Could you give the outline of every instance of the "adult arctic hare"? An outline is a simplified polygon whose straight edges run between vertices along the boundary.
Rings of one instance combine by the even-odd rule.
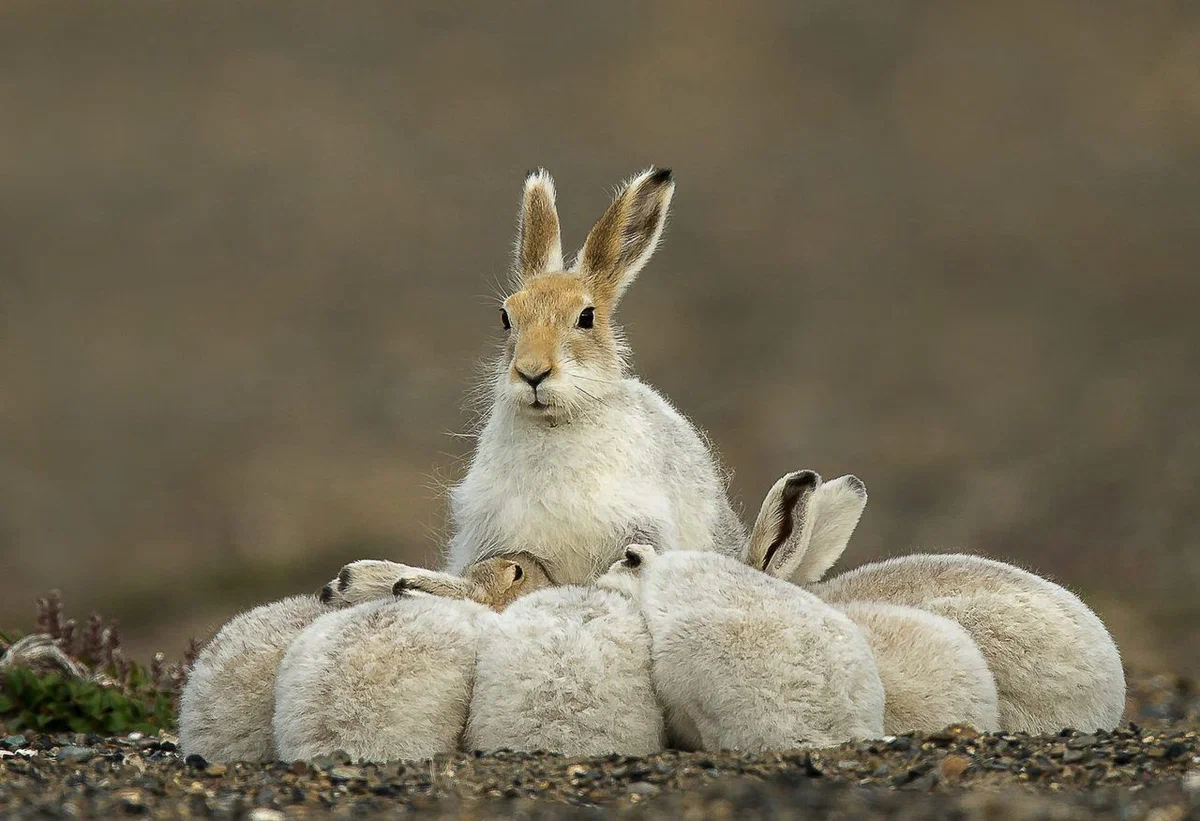
[[[622,295],[649,260],[663,232],[674,187],[670,170],[651,168],[624,184],[571,263],[565,264],[553,180],[543,169],[526,177],[518,223],[513,292],[503,301],[499,318],[507,335],[490,384],[492,400],[466,476],[449,494],[453,530],[444,569],[457,575],[478,559],[524,551],[541,560],[557,583],[585,583],[602,573],[630,541],[648,542],[665,551],[682,546],[741,557],[745,533],[727,498],[725,479],[702,434],[661,395],[631,374],[627,359],[628,350],[614,316]],[[347,565],[344,599],[361,602],[356,567]]]
[[[1099,618],[1074,594],[1052,582],[1009,564],[975,556],[915,554],[865,565],[808,588],[830,604],[866,600],[918,607],[956,621],[973,637],[992,671],[998,692],[1001,729],[1045,734],[1067,728],[1112,730],[1120,721],[1125,705],[1125,682],[1118,649]]]
[[[277,758],[272,733],[272,718],[275,707],[275,679],[279,662],[295,637],[318,617],[333,611],[312,595],[291,597],[255,608],[230,620],[200,652],[189,674],[180,702],[179,732],[182,751],[187,755],[198,754],[211,761],[269,761]]]
[[[862,633],[845,615],[793,584],[776,579],[728,557],[710,552],[680,551],[657,554],[652,547],[632,544],[597,585],[626,593],[639,602],[652,640],[652,677],[676,743],[688,748],[760,750],[833,745],[853,739],[877,737],[883,734],[884,693],[876,665]]]
[[[970,724],[983,731],[998,729],[998,701],[995,680],[978,646],[964,628],[949,619],[916,608],[878,602],[840,600],[832,603],[862,630],[874,656],[885,692],[884,731],[890,734],[936,730],[955,723]],[[812,470],[786,474],[767,494],[751,537],[748,562],[772,575],[804,584],[819,579],[843,552],[866,504],[866,486],[853,475],[825,482]]]
[[[495,612],[477,603],[416,593],[389,600],[378,600],[331,612],[317,619],[295,639],[280,664],[276,680],[275,739],[279,756],[285,760],[309,759],[343,749],[354,759],[381,761],[428,758],[457,750],[469,708],[479,639],[488,620],[496,618]]]

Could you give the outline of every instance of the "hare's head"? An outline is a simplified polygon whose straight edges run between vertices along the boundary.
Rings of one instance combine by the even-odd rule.
[[[626,348],[613,316],[621,296],[652,255],[662,233],[674,187],[671,171],[650,169],[634,177],[623,186],[610,206],[593,228],[572,264],[565,266],[553,181],[544,170],[534,171],[526,178],[519,220],[515,267],[515,291],[504,300],[500,317],[507,336],[496,387],[497,400],[511,404],[535,417],[554,421],[565,418],[612,393],[625,371]]]
[[[648,545],[632,544],[626,547],[623,557],[611,565],[608,571],[599,578],[596,583],[599,587],[619,592],[636,600],[640,600],[643,574],[648,566],[658,557],[654,547]]]
[[[502,610],[518,598],[535,590],[552,585],[552,581],[543,565],[535,558],[525,552],[514,555],[481,560],[468,567],[464,574],[465,578],[474,585],[477,592],[476,600],[498,611]]]

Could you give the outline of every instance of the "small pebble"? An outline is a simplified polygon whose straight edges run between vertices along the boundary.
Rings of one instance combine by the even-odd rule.
[[[60,748],[56,756],[57,760],[65,762],[82,763],[86,763],[95,757],[95,751],[87,747],[75,746],[67,746]]]

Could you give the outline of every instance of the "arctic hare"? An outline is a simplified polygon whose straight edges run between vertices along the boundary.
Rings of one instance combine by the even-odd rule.
[[[652,677],[676,743],[691,748],[761,750],[833,745],[853,739],[877,737],[883,734],[884,689],[869,647],[860,630],[843,614],[795,585],[769,576],[731,558],[710,552],[678,551],[657,554],[651,546],[631,545],[597,585],[626,593],[639,602],[652,640]]]
[[[490,750],[505,748],[527,751],[545,750],[572,756],[590,756],[611,754],[648,755],[666,747],[663,712],[652,685],[650,637],[636,603],[618,592],[590,586],[565,585],[536,591],[511,604],[489,625],[479,651],[473,697],[465,737],[467,749]]]
[[[746,536],[726,496],[725,479],[702,434],[661,395],[630,373],[627,345],[614,317],[620,298],[648,262],[662,234],[675,184],[669,169],[649,169],[624,184],[570,265],[565,264],[553,180],[543,169],[526,177],[519,215],[513,291],[503,302],[499,317],[507,336],[490,385],[492,399],[467,474],[450,492],[452,531],[444,568],[455,575],[482,558],[524,551],[540,559],[557,583],[584,584],[602,573],[630,541],[648,542],[665,551],[682,545],[741,558]],[[369,597],[356,592],[359,567],[347,565],[343,592],[350,601]]]
[[[917,607],[956,621],[973,637],[993,674],[998,693],[1000,728],[1042,734],[1072,728],[1086,731],[1115,729],[1125,708],[1125,681],[1118,649],[1100,619],[1075,595],[1055,583],[1008,564],[976,556],[915,554],[865,565],[808,588],[833,605],[861,599]]]
[[[197,754],[211,761],[271,761],[277,758],[272,733],[272,718],[275,707],[275,677],[280,660],[294,638],[318,617],[333,611],[312,595],[291,597],[255,608],[230,620],[200,652],[189,674],[180,702],[179,731],[181,749],[185,755]]]
[[[863,632],[873,654],[885,692],[884,731],[890,734],[936,730],[955,723],[970,724],[985,731],[999,728],[996,683],[978,646],[961,626],[949,619],[915,608],[876,602],[842,600],[830,603],[846,614]],[[801,471],[785,475],[767,494],[751,537],[748,562],[772,575],[802,584],[818,580],[843,552],[865,506],[867,497],[865,485],[855,476],[846,476],[825,483],[814,471]]]
[[[276,680],[275,739],[279,756],[285,760],[309,759],[341,749],[357,760],[425,759],[457,750],[467,718],[479,641],[488,620],[496,618],[495,612],[473,601],[437,597],[416,593],[389,600],[378,600],[331,612],[317,619],[295,639],[280,664]]]

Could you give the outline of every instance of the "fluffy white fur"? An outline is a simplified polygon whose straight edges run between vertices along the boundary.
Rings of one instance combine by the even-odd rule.
[[[467,749],[490,750],[505,748],[528,751],[546,750],[574,757],[610,754],[645,755],[662,750],[665,744],[663,713],[652,686],[650,668],[650,638],[636,603],[616,592],[593,587],[563,586],[535,591],[511,604],[490,626],[480,650],[465,742]]]
[[[932,732],[953,724],[968,724],[984,732],[999,729],[997,689],[992,674],[978,646],[962,627],[949,619],[916,608],[873,602],[850,602],[838,606],[863,632],[876,662],[885,693],[883,730],[887,733]]]
[[[369,602],[321,616],[296,638],[281,662],[276,682],[275,741],[281,759],[302,760],[344,749],[353,759],[376,761],[428,758],[457,750],[467,717],[479,640],[484,624],[497,615],[475,602],[410,593],[398,599]]]
[[[272,718],[275,707],[275,677],[280,660],[294,638],[318,617],[331,611],[313,596],[296,596],[255,608],[230,620],[200,652],[187,680],[180,702],[179,733],[181,749],[187,755],[198,754],[210,761],[269,761],[277,758],[272,733]]]
[[[1120,721],[1125,705],[1125,681],[1118,649],[1099,618],[1071,592],[1038,576],[1008,564],[970,555],[928,555],[916,554],[865,565],[809,588],[828,603],[869,600],[919,607],[957,622],[973,637],[993,673],[998,693],[1000,726],[1005,730],[1047,734],[1064,728],[1112,730]]]
[[[648,546],[630,546],[623,561],[616,563],[598,584],[637,597],[652,638],[652,676],[676,742],[682,746],[718,749],[764,750],[827,746],[858,738],[879,737],[883,732],[884,691],[871,651],[861,632],[846,616],[795,585],[768,576],[738,561],[710,552],[681,551],[659,554]]]

